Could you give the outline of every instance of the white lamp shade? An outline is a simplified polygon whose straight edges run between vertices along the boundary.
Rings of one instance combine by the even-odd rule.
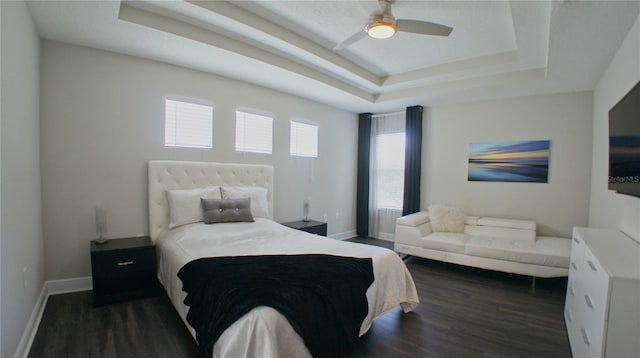
[[[107,231],[107,217],[106,210],[102,207],[97,207],[95,208],[96,230],[96,236],[101,240],[106,233]]]
[[[307,197],[303,198],[303,221],[309,221],[310,209],[310,203],[311,199],[310,197]]]

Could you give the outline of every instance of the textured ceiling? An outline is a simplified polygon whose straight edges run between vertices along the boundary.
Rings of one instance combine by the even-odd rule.
[[[370,15],[380,8],[376,0],[362,1],[130,1],[54,1],[28,2],[39,35],[44,38],[113,51],[175,64],[234,78],[305,97],[352,111],[389,112],[416,103],[426,105],[532,94],[587,90],[593,88],[640,12],[640,2],[634,1],[396,1],[392,6],[395,18],[430,21],[454,27],[449,37],[427,36],[401,32],[386,40],[363,39],[342,50],[332,49],[339,43],[364,28]]]
[[[429,36],[399,32],[390,39],[380,40],[366,38],[350,46],[340,53],[381,77],[450,62],[507,51],[516,50],[517,46],[509,2],[434,2],[399,1],[392,6],[394,16],[398,19],[413,19],[439,23],[455,28],[449,37]],[[364,28],[371,14],[380,10],[379,4],[375,1],[329,1],[283,2],[269,1],[254,3],[245,3],[244,7],[252,12],[263,14],[293,30],[307,33],[310,38],[318,37],[317,41],[331,47]],[[535,27],[526,31],[536,31]]]

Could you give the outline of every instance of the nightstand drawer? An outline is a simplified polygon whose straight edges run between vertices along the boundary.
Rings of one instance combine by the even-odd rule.
[[[125,250],[117,250],[104,252],[92,255],[92,268],[94,271],[94,277],[103,278],[118,278],[132,275],[136,275],[150,270],[156,272],[156,258],[155,247],[140,248]]]
[[[322,236],[326,236],[327,234],[327,224],[325,223],[320,225],[300,229],[298,230],[306,231],[306,232]]]

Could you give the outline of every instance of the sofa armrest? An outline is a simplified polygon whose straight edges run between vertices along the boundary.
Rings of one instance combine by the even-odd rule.
[[[401,217],[396,220],[395,235],[395,242],[400,243],[414,245],[418,245],[423,237],[429,235],[431,232],[431,226],[429,220],[429,216],[427,212],[419,212]]]
[[[428,212],[421,211],[401,217],[396,220],[396,224],[402,226],[406,226],[415,227],[425,223],[429,222],[429,216]]]

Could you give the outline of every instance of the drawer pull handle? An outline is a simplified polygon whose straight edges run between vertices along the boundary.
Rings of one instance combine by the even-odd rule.
[[[593,304],[589,295],[586,294],[584,295],[587,306],[591,309],[595,308],[594,307]]]
[[[574,236],[573,240],[575,243],[580,244],[580,241],[576,238]]]
[[[126,266],[131,265],[135,262],[133,261],[126,261],[122,262],[118,262],[117,265],[120,266]]]
[[[577,265],[573,262],[571,262],[571,266],[572,266],[574,270],[577,270]]]
[[[597,266],[590,260],[588,260],[588,264],[593,271],[596,272],[597,270]]]
[[[571,312],[568,309],[566,312],[566,317],[569,322],[572,322],[573,321]]]
[[[581,328],[581,332],[583,337],[584,342],[586,345],[590,345],[590,341],[587,333],[585,328]]]

